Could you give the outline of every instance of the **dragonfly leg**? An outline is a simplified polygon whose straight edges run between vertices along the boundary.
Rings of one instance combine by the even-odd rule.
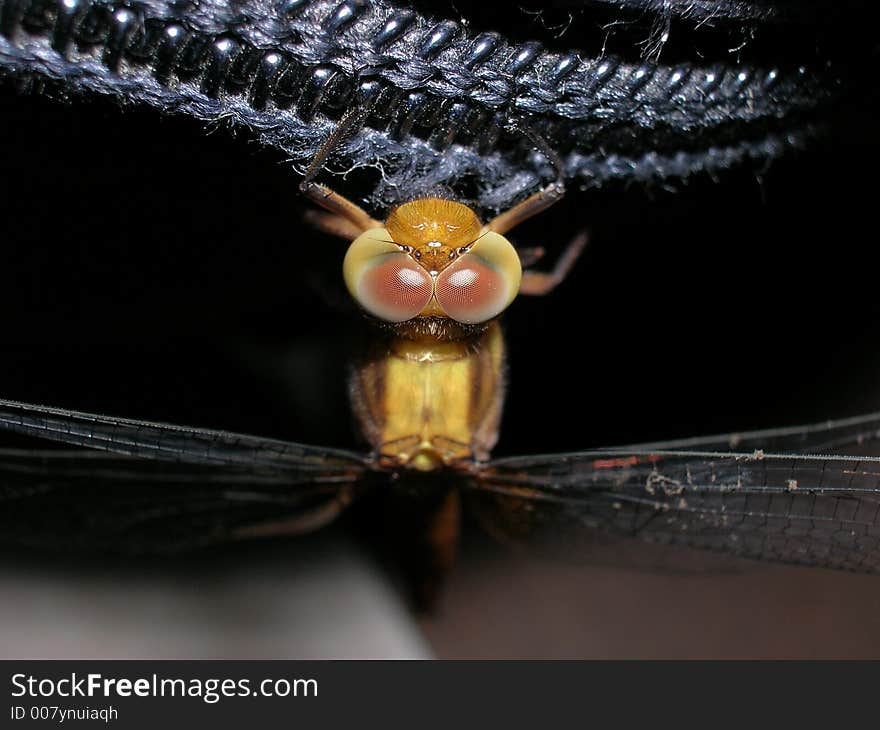
[[[532,247],[530,248],[518,248],[517,253],[520,259],[521,265],[524,269],[529,267],[535,264],[542,259],[546,252],[543,247]]]
[[[365,230],[347,218],[340,216],[340,215],[313,210],[307,210],[304,217],[306,221],[315,228],[327,234],[351,241],[358,237]]]
[[[276,521],[243,526],[236,529],[233,534],[236,539],[256,539],[280,536],[292,536],[305,534],[318,530],[333,521],[352,502],[352,495],[349,489],[341,489],[339,493],[329,501],[320,505],[309,511]]]
[[[382,222],[374,219],[361,208],[341,195],[324,185],[305,179],[300,184],[300,191],[306,196],[332,214],[329,218],[334,216],[343,219],[349,226],[348,230],[356,232],[352,239],[367,230],[383,226]],[[334,232],[319,223],[319,227],[329,232]]]
[[[351,231],[358,231],[352,238],[371,228],[382,227],[382,223],[374,219],[365,211],[354,203],[325,185],[314,182],[314,178],[322,170],[327,159],[346,137],[362,125],[367,115],[367,110],[356,108],[346,114],[318,151],[310,163],[299,186],[300,191],[314,202],[336,216],[340,217],[352,225]],[[334,231],[319,224],[322,229],[332,233]]]
[[[521,294],[541,296],[550,292],[563,282],[570,272],[586,246],[588,239],[586,232],[581,232],[570,242],[550,272],[524,271],[519,292]]]
[[[489,230],[502,235],[531,217],[545,210],[560,200],[565,195],[564,172],[562,162],[556,153],[543,138],[528,126],[515,127],[523,132],[546,158],[551,162],[556,172],[556,179],[535,193],[513,207],[490,220],[484,227],[484,231]]]
[[[565,190],[564,185],[560,179],[546,186],[523,201],[492,219],[484,226],[484,230],[492,231],[503,235],[508,231],[537,214],[545,210],[557,202],[564,196]]]

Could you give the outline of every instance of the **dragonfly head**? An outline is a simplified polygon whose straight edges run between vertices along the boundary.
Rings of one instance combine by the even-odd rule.
[[[426,198],[401,205],[390,214],[384,228],[371,229],[358,236],[349,247],[343,266],[346,285],[357,302],[372,315],[386,322],[399,323],[421,316],[442,316],[467,325],[486,323],[496,317],[517,297],[523,268],[515,249],[506,238],[492,231],[484,230],[474,212],[463,204],[439,198]]]

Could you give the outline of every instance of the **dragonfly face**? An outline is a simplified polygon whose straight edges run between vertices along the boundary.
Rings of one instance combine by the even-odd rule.
[[[460,203],[434,198],[426,198],[403,204],[393,211],[384,228],[369,229],[355,239],[349,248],[343,266],[345,281],[352,296],[365,310],[380,320],[391,323],[401,323],[417,317],[436,317],[464,325],[481,325],[498,316],[513,300],[519,290],[522,274],[519,256],[508,240],[490,229],[483,230],[473,211]]]

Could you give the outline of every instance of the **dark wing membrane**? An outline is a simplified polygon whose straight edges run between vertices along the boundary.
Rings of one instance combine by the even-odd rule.
[[[202,465],[236,465],[259,471],[298,474],[310,473],[322,478],[331,477],[336,471],[345,474],[352,469],[362,470],[366,465],[367,459],[360,454],[234,433],[99,415],[5,400],[0,400],[0,429],[35,437],[143,458]]]
[[[522,539],[539,539],[546,533],[584,536],[595,533],[637,537],[653,542],[710,549],[737,556],[868,572],[880,571],[880,459],[873,457],[782,455],[759,452],[735,453],[634,450],[612,451],[502,459],[485,465],[471,485],[482,503],[490,501],[502,520],[492,528]]]
[[[172,463],[88,450],[61,450],[45,451],[2,449],[0,453],[0,541],[35,547],[111,550],[126,552],[166,552],[201,547],[221,542],[278,534],[292,534],[317,528],[337,515],[365,485],[354,471],[346,477],[338,473],[332,480],[292,480],[289,474],[260,473],[236,466]]]
[[[178,550],[234,539],[301,532],[317,527],[333,518],[367,484],[370,471],[366,458],[357,454],[237,434],[126,419],[121,419],[0,400],[0,429],[89,448],[75,451],[0,450],[0,540],[33,546],[107,548],[136,552]]]
[[[847,446],[867,446],[875,442],[880,442],[880,413],[872,413],[855,417],[802,426],[779,428],[639,444],[615,448],[627,450],[678,451],[730,451],[747,452],[758,448],[775,453],[823,453],[835,451]]]

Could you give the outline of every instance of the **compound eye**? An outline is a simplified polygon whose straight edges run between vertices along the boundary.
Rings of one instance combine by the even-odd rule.
[[[391,241],[387,229],[369,229],[351,243],[343,264],[343,273],[348,290],[356,301],[371,314],[387,322],[402,322],[417,316],[427,305],[433,295],[433,282],[429,274]]]
[[[436,295],[438,303],[451,318],[466,324],[474,324],[487,321],[499,315],[512,301],[518,292],[522,273],[519,257],[510,242],[498,233],[490,232],[481,236],[469,251],[461,256],[438,275],[436,283]]]

